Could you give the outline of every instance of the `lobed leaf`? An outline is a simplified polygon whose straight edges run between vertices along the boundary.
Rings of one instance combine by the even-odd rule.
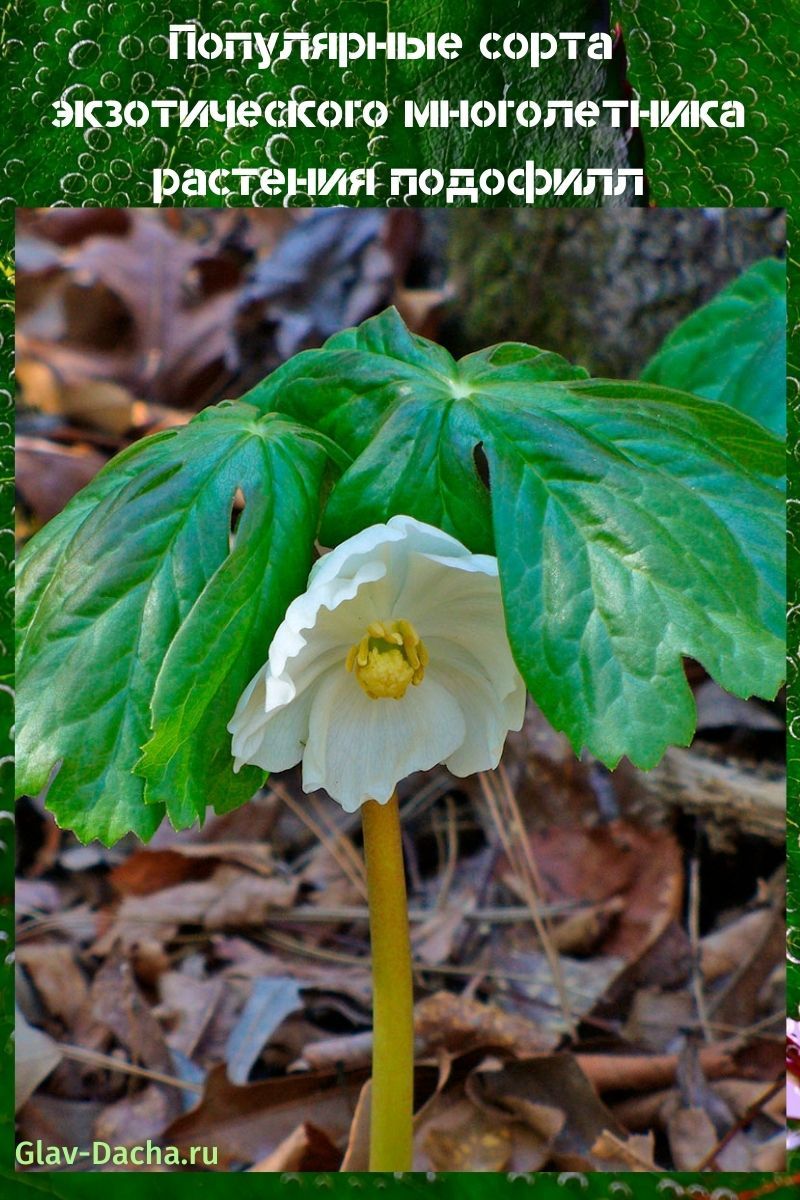
[[[37,793],[56,771],[46,799],[57,820],[85,840],[96,837],[110,844],[130,830],[147,839],[167,813],[178,828],[203,817],[207,802],[223,809],[248,799],[264,777],[257,769],[234,776],[226,726],[241,691],[261,662],[287,605],[306,583],[318,517],[320,486],[327,457],[318,435],[238,402],[205,411],[183,429],[144,440],[114,461],[33,540],[20,563],[18,613],[18,791]],[[231,514],[238,489],[246,505],[235,536],[231,534]]]
[[[671,742],[688,744],[696,722],[693,700],[682,669],[682,656],[698,658],[722,686],[738,695],[774,696],[784,674],[784,545],[782,494],[766,480],[783,474],[782,444],[759,424],[726,405],[648,383],[594,380],[556,355],[519,345],[497,346],[455,362],[444,350],[408,333],[392,310],[286,365],[250,396],[253,403],[275,406],[325,431],[355,457],[333,491],[324,515],[321,537],[333,545],[370,523],[404,512],[443,527],[477,551],[497,553],[512,650],[533,697],[555,727],[566,732],[577,752],[585,747],[611,767],[625,754],[640,767],[652,766]]]
[[[682,389],[710,399],[721,400],[761,422],[775,433],[786,434],[786,264],[776,259],[765,259],[755,264],[709,302],[680,323],[645,367],[641,379]]]

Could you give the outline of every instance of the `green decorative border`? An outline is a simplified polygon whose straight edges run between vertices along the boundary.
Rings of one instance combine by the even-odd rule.
[[[245,21],[271,14],[292,29],[308,19],[346,29],[348,8],[326,0],[226,5],[207,0],[163,5],[151,0],[128,6],[120,0],[90,4],[72,0],[13,0],[0,11],[0,45],[12,109],[6,124],[14,142],[1,168],[0,329],[3,383],[0,387],[0,501],[2,508],[0,563],[7,574],[0,592],[0,784],[2,795],[0,918],[3,954],[0,1104],[0,1174],[11,1177],[15,1191],[90,1198],[107,1186],[101,1176],[84,1174],[13,1174],[13,1148],[10,943],[12,915],[13,842],[11,835],[10,728],[11,575],[12,311],[8,270],[13,249],[13,207],[86,202],[70,191],[65,139],[48,125],[46,107],[72,43],[59,36],[65,14],[80,37],[103,41],[106,69],[119,71],[121,95],[138,66],[135,60],[109,57],[122,32],[135,37],[153,25],[200,16],[210,28],[224,18],[241,28]],[[646,162],[656,203],[663,205],[791,205],[799,191],[798,162],[788,160],[800,94],[795,46],[797,0],[779,0],[768,8],[752,0],[624,0],[612,5],[612,17],[624,25],[631,83],[647,98],[736,95],[736,86],[744,87],[757,115],[752,129],[699,135],[645,131]],[[796,1195],[799,1176],[693,1174],[580,1176],[564,1172],[499,1180],[491,1175],[385,1178],[345,1175],[270,1176],[249,1186],[240,1175],[236,1187],[347,1194],[365,1187],[384,1187],[409,1194],[479,1196],[535,1190],[542,1196],[633,1197],[728,1195],[754,1200],[763,1195]],[[796,659],[800,635],[800,572],[797,568],[800,490],[800,322],[798,258],[790,258],[790,521],[792,620],[790,626],[790,862],[792,866],[790,944],[800,953],[800,800],[800,714]],[[425,28],[520,29],[555,27],[569,5],[556,0],[532,14],[530,5],[506,0],[439,0],[425,11]],[[415,6],[404,1],[366,0],[358,8],[358,28],[405,24],[413,31]],[[123,1200],[146,1187],[156,1199],[184,1190],[181,1176],[120,1174],[112,1184]],[[363,147],[345,146],[334,130],[322,147],[295,146],[295,165],[323,160],[331,164]],[[105,202],[147,203],[146,193],[113,174],[111,156],[107,157],[112,188]],[[206,1174],[190,1182],[211,1200],[230,1189],[230,1177]],[[157,149],[130,140],[124,149],[144,168]],[[789,1011],[800,1012],[800,970],[789,971]],[[533,139],[527,145],[506,145],[509,166],[528,154]],[[417,154],[440,166],[442,147],[422,145]],[[383,82],[393,94],[409,84],[388,74]],[[367,79],[357,78],[352,93],[374,94]],[[496,133],[486,136],[498,166]],[[485,95],[493,94],[492,82],[477,78]],[[607,6],[600,0],[595,6],[599,20]],[[275,82],[283,89],[293,81],[280,77]],[[459,163],[472,161],[459,147]],[[83,154],[97,154],[88,142]],[[219,94],[236,89],[228,82]]]

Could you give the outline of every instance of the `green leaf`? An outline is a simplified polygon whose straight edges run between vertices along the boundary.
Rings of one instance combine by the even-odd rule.
[[[682,389],[708,398],[721,400],[758,420],[776,433],[786,434],[786,270],[784,262],[774,259],[765,259],[755,264],[709,302],[680,323],[642,372],[641,379]]]
[[[309,568],[326,455],[319,436],[273,415],[264,416],[240,402],[205,411],[182,430],[147,439],[115,460],[29,545],[20,568],[18,687],[19,791],[39,792],[57,766],[46,801],[58,821],[85,840],[97,837],[110,844],[130,830],[149,838],[166,812],[178,828],[202,817],[207,803],[223,809],[248,799],[264,776],[254,768],[234,777],[226,726],[241,691],[265,657],[271,637],[289,602],[303,588]],[[235,535],[231,535],[231,513],[238,488],[244,497],[244,510]]]
[[[23,661],[25,644],[31,629],[32,619],[41,600],[57,571],[75,533],[103,499],[117,491],[139,472],[142,456],[151,466],[158,459],[169,453],[169,446],[177,431],[165,431],[135,443],[119,454],[55,516],[24,547],[17,560],[15,618],[19,633],[17,640],[17,657]]]
[[[225,727],[245,686],[266,658],[269,645],[291,599],[304,589],[310,566],[310,551],[318,521],[320,502],[320,474],[324,459],[317,445],[280,435],[279,423],[269,417],[262,419],[263,435],[254,441],[240,467],[246,503],[232,551],[210,579],[171,643],[157,678],[152,701],[154,732],[136,769],[148,781],[146,800],[165,803],[173,825],[190,825],[203,814],[209,802],[222,812],[249,799],[262,777],[255,769],[232,774],[230,736]]]
[[[325,433],[357,460],[345,471],[326,508],[321,535],[325,544],[334,544],[360,529],[400,512],[415,515],[453,534],[477,552],[495,552],[489,495],[476,464],[475,448],[483,440],[472,405],[461,403],[466,386],[457,380],[457,366],[447,350],[408,331],[395,308],[327,340],[324,351],[307,351],[295,357],[247,394],[246,400],[264,411],[276,408]],[[471,357],[475,368],[492,354],[523,361],[526,379],[586,378],[586,371],[551,353],[508,344]]]
[[[756,423],[728,406],[650,384],[592,380],[557,356],[519,345],[499,345],[455,363],[443,350],[405,332],[397,313],[389,311],[280,369],[249,398],[256,404],[273,405],[325,431],[355,456],[335,488],[323,519],[322,538],[331,545],[399,511],[443,527],[476,551],[497,552],[512,650],[532,695],[554,726],[567,734],[577,752],[585,747],[610,766],[625,754],[642,767],[652,766],[670,743],[688,744],[696,722],[693,701],[682,668],[682,656],[695,657],[725,688],[739,695],[774,696],[784,671],[783,507],[781,494],[762,478],[780,476],[783,466],[782,443]]]

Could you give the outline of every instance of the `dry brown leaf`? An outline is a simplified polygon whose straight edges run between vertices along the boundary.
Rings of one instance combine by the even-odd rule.
[[[540,951],[506,950],[503,946],[492,943],[486,956],[486,966],[499,975],[508,974],[510,987],[498,993],[497,1001],[504,1007],[521,1012],[550,1037],[553,1045],[563,1035],[566,1025],[561,1005],[559,989],[554,979],[552,967],[547,955]],[[586,961],[561,955],[559,965],[573,1020],[589,1014],[616,984],[625,968],[624,962],[617,957],[596,956]]]
[[[198,863],[174,849],[141,849],[135,851],[109,873],[109,881],[118,893],[124,896],[147,896],[175,886],[187,880],[207,877],[214,868],[213,860]]]
[[[192,843],[178,844],[162,849],[138,849],[110,872],[110,880],[118,892],[124,895],[148,895],[180,883],[188,879],[205,879],[220,862],[228,862],[245,867],[259,874],[270,875],[274,873],[274,858],[270,847],[266,844],[252,843],[222,842],[218,843]]]
[[[339,965],[332,962],[320,963],[298,955],[291,963],[291,973],[310,988],[329,994],[341,995],[350,999],[367,1012],[371,1003],[372,989],[368,960],[362,965]],[[286,973],[287,959],[279,955],[267,953],[242,937],[215,935],[212,940],[216,956],[221,961],[229,964],[228,973],[231,978],[250,979]]]
[[[762,908],[744,914],[721,928],[703,937],[700,942],[701,968],[705,982],[710,983],[734,971],[750,956],[755,953],[766,937],[774,920],[774,914],[770,909]]]
[[[132,1062],[167,1074],[171,1073],[172,1062],[159,1025],[135,982],[131,964],[118,950],[106,959],[93,980],[89,996],[89,1003],[93,1019],[108,1028],[127,1052]]]
[[[14,1042],[15,1046],[15,1106],[17,1111],[26,1104],[38,1086],[52,1072],[62,1059],[62,1054],[56,1042],[42,1031],[30,1025],[21,1011],[17,1009],[16,1013]]]
[[[231,261],[196,242],[175,235],[156,213],[135,209],[129,231],[125,238],[94,236],[65,252],[63,260],[75,288],[108,290],[121,304],[132,325],[130,356],[120,381],[140,398],[173,403],[211,371],[226,374],[225,361],[229,346],[229,325],[242,275]]]
[[[773,1173],[785,1171],[787,1166],[787,1144],[785,1132],[780,1132],[759,1147],[754,1149],[752,1170],[760,1172]]]
[[[605,1169],[611,1171],[622,1171],[645,1172],[658,1170],[654,1160],[654,1139],[652,1133],[645,1136],[637,1135],[622,1137],[605,1129],[592,1147],[592,1155],[606,1164]]]
[[[220,1002],[225,985],[224,979],[219,976],[208,979],[198,979],[177,971],[168,971],[158,979],[159,1003],[158,1014],[167,1029],[165,1038],[168,1045],[187,1057],[191,1058]]]
[[[95,1126],[95,1138],[113,1145],[130,1146],[146,1143],[148,1139],[157,1139],[166,1125],[181,1110],[180,1098],[175,1088],[164,1088],[151,1083],[132,1096],[127,1096],[105,1107],[98,1117]]]
[[[28,972],[49,1013],[56,1017],[68,1027],[73,1025],[88,995],[88,987],[85,976],[76,962],[73,946],[63,943],[48,941],[26,942],[17,947],[17,960]]]
[[[478,1109],[466,1097],[451,1101],[443,1101],[439,1110],[432,1113],[419,1137],[420,1144],[415,1156],[414,1169],[432,1169],[438,1171],[506,1171],[510,1169],[513,1150],[512,1121],[503,1121]],[[549,1146],[545,1146],[535,1166],[526,1166],[527,1170],[537,1170],[544,1163]]]
[[[690,1026],[695,1018],[696,1009],[694,999],[688,989],[666,990],[651,988],[639,988],[634,995],[628,1017],[622,1030],[625,1040],[639,1048],[661,1053],[673,1044],[676,1030]]]
[[[160,941],[155,939],[141,939],[131,948],[130,957],[136,981],[146,988],[155,988],[159,980],[170,968],[170,957],[167,951]]]
[[[732,1078],[720,1080],[714,1084],[714,1089],[730,1107],[736,1117],[740,1118],[759,1102],[765,1091],[765,1081]],[[783,1126],[786,1112],[786,1091],[782,1089],[760,1107],[759,1111],[766,1114],[779,1125]]]
[[[324,1132],[310,1122],[304,1122],[288,1135],[274,1151],[254,1164],[249,1170],[253,1172],[277,1172],[334,1171],[338,1169],[342,1156]]]
[[[470,998],[442,991],[419,1001],[414,1010],[415,1040],[415,1055],[417,1059],[434,1057],[443,1054],[457,1057],[479,1049],[496,1049],[520,1057],[528,1057],[550,1049],[556,1044],[556,1037],[542,1031],[532,1022],[491,1005],[483,1004]],[[372,1050],[372,1031],[368,1030],[310,1043],[304,1047],[302,1058],[293,1066],[317,1069],[343,1067],[350,1069],[369,1064]]]
[[[350,1128],[346,1147],[340,1169],[344,1172],[363,1172],[369,1169],[370,1126],[371,1112],[371,1081],[367,1079],[359,1094]]]
[[[20,211],[18,220],[19,244],[31,237],[43,240],[45,245],[52,242],[57,246],[67,246],[83,240],[87,236],[102,233],[124,236],[130,227],[131,210],[96,207],[82,208],[39,208]]]
[[[562,954],[572,954],[582,957],[587,956],[608,936],[612,923],[625,909],[625,902],[622,897],[613,897],[604,903],[587,907],[560,920],[553,925],[551,937],[554,947]]]
[[[492,1047],[509,1051],[519,1057],[528,1057],[554,1047],[555,1037],[538,1028],[533,1022],[506,1012],[492,1005],[484,1004],[469,998],[442,991],[421,1000],[415,1007],[415,1033],[423,1053],[429,1054],[439,1049],[444,1049],[453,1054],[463,1053],[478,1047]]]
[[[553,1142],[563,1126],[564,1113],[550,1105],[531,1105],[524,1118],[478,1101],[470,1092],[471,1077],[464,1067],[471,1060],[462,1058],[456,1065],[448,1059],[440,1068],[438,1081],[432,1094],[414,1118],[414,1170],[475,1171],[512,1171],[529,1172],[541,1169],[548,1160]],[[366,1150],[364,1146],[360,1163],[353,1156],[351,1169],[364,1169]]]
[[[452,286],[426,289],[409,289],[401,286],[396,288],[393,299],[394,303],[405,323],[413,332],[429,339],[436,340],[442,311],[455,294]]]
[[[541,1138],[544,1128],[552,1132],[549,1156],[554,1163],[567,1169],[598,1169],[591,1148],[606,1129],[622,1137],[624,1132],[616,1123],[610,1111],[600,1100],[574,1057],[566,1052],[493,1066],[487,1064],[472,1073],[467,1083],[467,1095],[482,1108],[504,1113],[524,1123]],[[558,1131],[553,1113],[558,1115]]]
[[[81,442],[70,446],[40,438],[18,434],[16,444],[16,487],[27,507],[41,524],[48,521],[59,512],[78,491],[89,483],[106,462],[106,457]]]
[[[105,1106],[104,1101],[94,1100],[79,1101],[47,1095],[39,1093],[33,1096],[17,1115],[18,1138],[32,1142],[41,1141],[44,1148],[55,1147],[62,1151],[65,1146],[89,1149],[94,1139],[94,1125]]]
[[[435,912],[417,928],[412,931],[412,950],[415,959],[430,965],[438,965],[450,959],[456,937],[462,926],[465,912],[470,910],[474,905],[474,901],[455,907],[448,907]]]
[[[303,1047],[302,1057],[292,1063],[292,1069],[330,1070],[340,1068],[348,1070],[369,1066],[371,1060],[373,1041],[372,1030],[369,1030],[310,1042]]]
[[[616,1103],[610,1103],[609,1107],[620,1125],[630,1132],[646,1131],[655,1128],[663,1128],[668,1115],[679,1103],[677,1090],[673,1088],[666,1088],[634,1095]]]
[[[701,1108],[679,1108],[668,1118],[667,1129],[672,1157],[676,1170],[691,1171],[696,1169],[714,1149],[719,1140],[713,1124],[707,1113]]]
[[[238,1164],[251,1164],[267,1157],[306,1119],[313,1107],[314,1121],[336,1147],[344,1144],[359,1091],[364,1081],[365,1072],[312,1074],[273,1079],[240,1087],[229,1083],[224,1066],[219,1066],[210,1071],[201,1101],[195,1108],[173,1121],[163,1134],[165,1141],[182,1149],[194,1145],[219,1147],[218,1169],[226,1169]]]
[[[319,843],[312,851],[308,862],[301,873],[301,880],[304,885],[314,888],[307,903],[327,908],[364,905],[364,894],[356,885],[355,880],[343,871],[341,865],[325,845]]]
[[[23,403],[29,408],[75,420],[79,424],[107,433],[120,436],[128,432],[134,424],[135,397],[127,389],[105,379],[87,378],[68,384],[47,362],[31,357],[21,359],[17,372],[17,382],[21,389]]]
[[[55,885],[46,881],[18,878],[15,882],[15,911],[18,919],[25,916],[51,912],[60,907],[62,900],[61,892]]]
[[[217,882],[219,890],[204,915],[204,925],[212,930],[238,925],[249,926],[263,926],[269,914],[290,907],[295,901],[299,885],[297,879],[285,878],[264,878],[233,868],[222,867],[218,870],[212,880]]]
[[[577,900],[597,904],[619,896],[625,900],[617,920],[597,948],[602,955],[618,956],[628,962],[635,961],[654,943],[670,922],[680,917],[683,897],[682,851],[674,835],[668,830],[639,828],[628,822],[619,820],[595,829],[554,827],[530,834],[531,847],[545,886],[545,899],[550,902]]]
[[[186,882],[141,895],[127,895],[111,917],[109,926],[94,945],[93,952],[102,955],[107,954],[116,941],[129,948],[144,939],[171,941],[181,924],[201,925],[212,931],[231,926],[263,926],[269,914],[289,907],[294,903],[299,885],[297,879],[261,876],[232,865],[220,864],[207,879]],[[194,867],[194,859],[188,858],[188,862]]]
[[[714,1020],[722,1024],[740,1027],[745,1027],[757,1021],[761,1014],[761,991],[764,981],[783,957],[785,944],[785,919],[781,908],[776,906],[769,912],[770,920],[763,930],[760,940],[744,947],[736,972],[723,987],[727,990],[723,998],[715,998],[713,1012]]]
[[[180,924],[202,924],[203,915],[211,899],[216,896],[218,889],[208,882],[187,882],[152,894],[126,897],[116,910],[111,914],[111,924],[93,948],[94,953],[106,955],[118,938],[123,945],[131,945],[147,936],[169,942]]]
[[[119,432],[130,428],[131,404],[138,400],[197,408],[220,397],[224,387],[239,395],[299,349],[321,343],[330,333],[357,323],[390,303],[418,241],[416,213],[337,209],[262,213],[256,211],[231,222],[224,212],[196,221],[175,220],[173,215],[149,210],[108,210],[114,219],[83,219],[64,238],[64,226],[38,218],[20,225],[18,360],[29,403]],[[409,312],[431,324],[435,297],[408,294]]]

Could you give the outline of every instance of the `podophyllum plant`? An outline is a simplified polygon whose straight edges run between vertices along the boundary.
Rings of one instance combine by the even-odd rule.
[[[784,673],[783,450],[774,434],[733,406],[648,382],[594,380],[559,356],[519,344],[497,345],[456,362],[443,348],[410,333],[393,309],[289,361],[240,401],[205,410],[186,427],[149,437],[116,457],[27,547],[19,564],[19,791],[41,792],[59,824],[109,845],[129,831],[148,839],[166,815],[177,830],[248,801],[266,774],[302,762],[304,789],[323,788],[348,811],[362,808],[374,976],[374,1047],[370,1169],[410,1168],[413,1058],[412,982],[396,786],[410,772],[444,762],[457,776],[496,766],[508,730],[521,727],[526,688],[555,727],[611,768],[624,755],[641,768],[653,767],[669,744],[690,742],[696,714],[681,660],[690,655],[736,696],[774,697]],[[783,388],[781,267],[768,263],[753,269],[773,311],[759,326],[753,296],[734,304],[738,338],[719,334],[730,317],[729,293],[707,307],[701,331],[673,335],[678,364],[670,380],[666,356],[651,369],[661,379],[692,387],[691,344],[711,333],[715,348],[695,356],[708,378],[714,357],[732,401],[775,422],[774,388]],[[316,539],[334,549],[312,564]]]

